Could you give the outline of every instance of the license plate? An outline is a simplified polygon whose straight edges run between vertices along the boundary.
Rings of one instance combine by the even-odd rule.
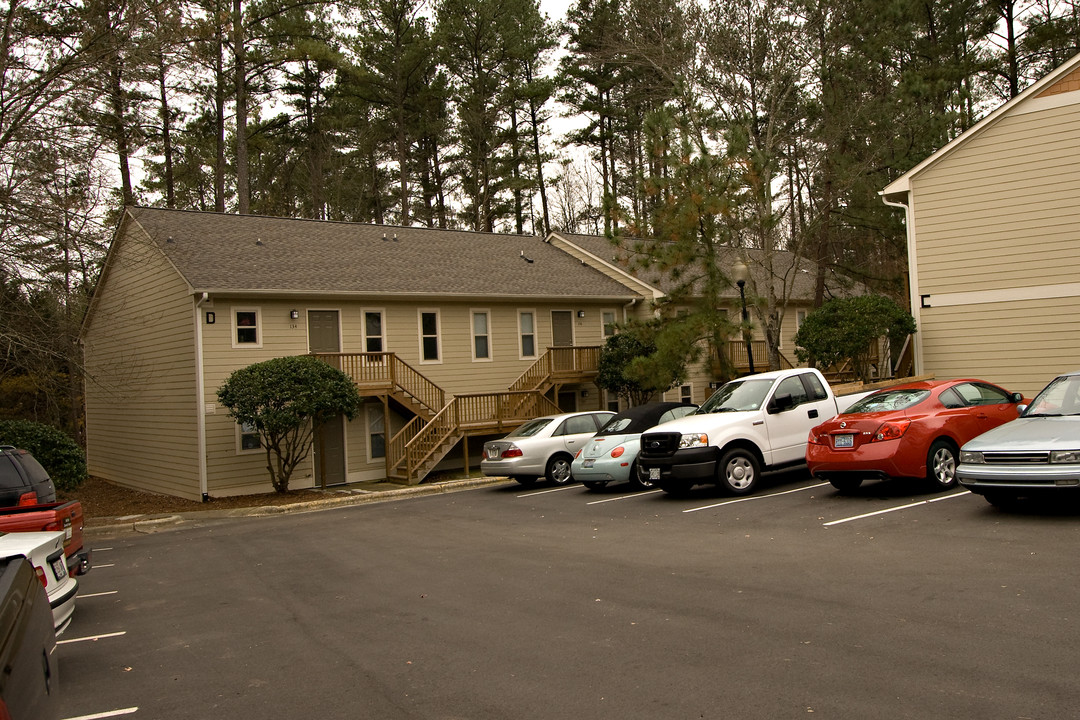
[[[52,561],[52,566],[53,572],[57,580],[63,580],[68,574],[65,558],[62,556]]]
[[[649,477],[650,481],[656,481],[660,479],[660,468],[656,467],[652,467],[654,468],[649,468]]]
[[[590,468],[594,467],[595,459],[587,459],[583,461],[583,467],[586,468]]]
[[[494,448],[487,449],[487,459],[492,460],[498,459],[500,454],[498,450]]]
[[[847,434],[845,435],[838,435],[834,436],[834,447],[839,448],[852,448],[854,435]]]

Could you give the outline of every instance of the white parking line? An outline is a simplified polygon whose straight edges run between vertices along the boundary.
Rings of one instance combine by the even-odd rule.
[[[116,565],[114,564],[96,564],[96,562],[92,567],[96,569],[101,568],[106,568],[113,567]]]
[[[132,707],[100,713],[69,718],[64,719],[66,720],[95,720],[133,714],[138,711],[138,707]]]
[[[663,492],[662,490],[658,489],[644,492],[634,493],[615,497],[592,501],[588,502],[587,505],[592,505],[605,503],[635,498],[658,493]]]
[[[569,485],[543,490],[531,492],[516,496],[519,498],[524,498],[572,489],[581,489],[581,485],[572,484]]]
[[[803,491],[818,488],[831,484],[826,482],[808,486],[802,487],[790,490],[773,493],[733,499],[706,506],[686,509],[681,512],[687,513],[714,508],[737,503],[764,499]]]
[[[111,547],[105,547],[99,548],[95,547],[94,549],[93,547],[93,552],[99,552],[110,551],[114,549]]]
[[[95,593],[87,594],[78,593],[78,599],[84,599],[98,597],[115,594],[119,591],[107,591]]]
[[[894,507],[828,522],[823,524],[824,528],[853,521],[863,519],[936,502],[969,495],[970,494],[967,490],[950,495],[944,496],[907,504],[902,506]]]
[[[127,631],[120,631],[118,632],[110,633],[87,637],[66,639],[57,641],[57,645],[75,643],[79,642],[92,641],[125,635]]]

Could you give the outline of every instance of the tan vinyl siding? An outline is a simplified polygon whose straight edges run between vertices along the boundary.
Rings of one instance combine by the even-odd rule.
[[[940,379],[975,377],[998,383],[1010,390],[1032,396],[1058,374],[1080,368],[1076,338],[1080,337],[1080,298],[1060,299],[973,305],[923,309],[921,315],[925,367]]]
[[[120,239],[97,290],[98,299],[85,333],[87,458],[90,473],[121,485],[190,498],[199,499],[195,382],[193,301],[187,286],[158,251],[141,239],[137,230]]]
[[[1024,287],[1076,282],[1075,269],[1080,263],[1080,233],[1075,189],[1080,183],[1080,124],[1077,120],[1078,104],[1005,117],[913,180],[919,294],[990,291],[1006,287]]]

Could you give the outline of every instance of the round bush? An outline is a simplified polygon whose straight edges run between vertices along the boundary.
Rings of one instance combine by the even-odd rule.
[[[29,451],[47,471],[58,491],[72,491],[78,488],[87,477],[87,470],[84,452],[76,442],[62,431],[44,424],[23,420],[0,420],[0,445],[9,445]]]

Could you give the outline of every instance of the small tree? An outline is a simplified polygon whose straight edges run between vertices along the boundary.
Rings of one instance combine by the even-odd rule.
[[[361,399],[350,377],[312,356],[294,356],[274,359],[251,365],[233,372],[217,391],[218,399],[229,411],[231,417],[256,429],[266,453],[267,469],[276,492],[287,492],[292,471],[309,455],[314,433],[319,425],[340,414],[351,420],[359,410]]]
[[[648,324],[632,326],[608,339],[600,355],[596,384],[601,388],[617,394],[632,406],[648,402],[658,393],[669,389],[678,382],[685,373],[685,351],[671,352],[668,344],[657,345],[657,326]]]
[[[831,300],[807,316],[794,337],[797,358],[805,363],[813,357],[820,366],[827,367],[850,360],[856,375],[863,381],[869,380],[871,344],[881,337],[887,337],[892,347],[899,347],[907,336],[916,332],[915,318],[889,298],[882,296],[866,295]]]

